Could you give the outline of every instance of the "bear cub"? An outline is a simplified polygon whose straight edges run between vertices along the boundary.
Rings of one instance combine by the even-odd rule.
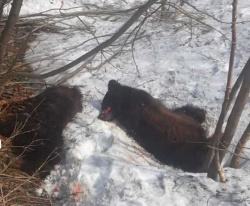
[[[64,158],[65,152],[63,148],[63,141],[62,132],[66,125],[73,119],[76,114],[82,110],[82,93],[75,87],[71,88],[62,86],[55,86],[45,90],[45,91],[35,97],[26,99],[17,105],[12,105],[14,109],[15,107],[18,108],[14,116],[10,117],[7,121],[0,122],[0,135],[11,138],[12,151],[18,158],[13,164],[12,166],[18,168],[31,175],[39,170],[38,174],[43,178],[47,176],[50,172],[50,170]]]
[[[168,109],[158,100],[154,98],[148,93],[142,90],[133,88],[119,84],[116,80],[110,80],[108,84],[108,90],[102,102],[101,112],[98,118],[105,121],[115,121],[146,150],[161,162],[184,170],[190,172],[202,172],[203,164],[208,151],[206,133],[201,124],[205,119],[206,114],[205,110],[194,107],[188,105],[174,110],[173,111]]]

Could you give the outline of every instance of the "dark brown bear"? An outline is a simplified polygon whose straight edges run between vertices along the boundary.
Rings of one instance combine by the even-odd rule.
[[[205,121],[206,117],[206,111],[203,109],[198,108],[190,105],[187,105],[180,108],[177,108],[173,110],[174,112],[180,114],[184,114],[191,117],[195,120],[199,122],[201,124]]]
[[[190,172],[200,172],[206,155],[208,150],[206,134],[200,123],[204,121],[205,117],[205,111],[201,109],[189,106],[176,109],[175,112],[168,109],[158,100],[157,100],[145,91],[121,85],[116,80],[111,80],[108,85],[108,91],[105,96],[102,103],[102,109],[99,117],[101,120],[108,121],[116,120],[137,142],[156,158],[163,163],[177,167]]]
[[[47,176],[55,164],[59,163],[64,156],[62,131],[65,127],[72,119],[76,114],[82,110],[82,96],[80,92],[77,88],[71,88],[60,86],[55,86],[45,90],[44,92],[33,98],[29,98],[21,103],[22,107],[21,111],[18,111],[14,117],[12,117],[6,121],[0,123],[0,135],[7,137],[12,136],[11,143],[13,147],[12,152],[17,156],[22,156],[13,165],[30,174],[33,174],[40,168],[39,176],[43,177]],[[13,131],[19,128],[19,133]]]

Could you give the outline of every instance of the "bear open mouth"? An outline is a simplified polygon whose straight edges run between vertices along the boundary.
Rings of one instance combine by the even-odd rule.
[[[102,111],[102,114],[108,114],[110,112],[111,108],[109,107],[108,107]]]

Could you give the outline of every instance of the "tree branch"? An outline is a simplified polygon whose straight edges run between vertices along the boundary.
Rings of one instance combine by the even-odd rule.
[[[237,168],[239,164],[239,161],[241,153],[242,153],[245,146],[250,137],[250,123],[249,123],[244,133],[238,143],[235,149],[234,155],[231,161],[230,166],[230,167],[235,168]]]
[[[61,12],[62,10],[61,8],[59,14],[45,14],[45,12],[38,13],[34,14],[25,15],[21,15],[20,18],[24,18],[39,17],[43,16],[49,18],[63,18],[73,16],[91,16],[104,15],[108,15],[121,14],[133,11],[142,7],[140,6],[136,6],[134,7],[129,9],[119,10],[105,10],[87,11],[69,12],[65,13]],[[52,10],[47,10],[49,11],[53,10],[51,9]]]
[[[239,93],[237,97],[233,108],[228,120],[227,125],[225,129],[225,131],[221,140],[221,142],[226,149],[228,148],[232,140],[234,135],[240,118],[243,110],[246,103],[249,98],[250,90],[250,59],[249,57],[248,64],[248,69],[243,80],[242,85],[240,89]],[[220,151],[220,160],[221,162],[226,153],[226,150],[221,150],[223,151]],[[219,147],[222,148],[222,146]]]
[[[237,9],[237,0],[233,0],[232,22],[232,36],[231,51],[230,55],[229,68],[226,89],[221,111],[218,122],[216,126],[215,132],[213,137],[212,144],[214,146],[217,148],[219,147],[219,143],[222,135],[222,127],[225,120],[226,115],[228,111],[229,93],[230,95],[231,90],[232,78],[232,74],[234,62],[236,43],[236,29]],[[208,177],[212,178],[212,179],[216,180],[217,176],[217,174],[219,171],[218,165],[220,165],[220,162],[217,161],[221,158],[215,157],[214,156],[214,151],[212,148],[209,153],[205,161],[205,166],[209,168],[208,173]],[[218,156],[218,152],[217,150],[217,155],[215,156]]]
[[[16,76],[21,77],[35,78],[40,79],[45,79],[53,76],[68,70],[69,69],[84,61],[93,55],[99,52],[114,42],[127,31],[134,22],[137,21],[142,14],[155,3],[158,1],[156,0],[149,0],[137,10],[127,22],[110,38],[102,43],[101,43],[96,47],[90,51],[78,58],[72,62],[64,66],[57,69],[40,75],[36,74],[32,74],[23,72],[18,72],[14,73],[14,72],[6,74],[6,76],[4,76],[5,81],[9,78],[12,77]],[[0,81],[0,87],[4,82]]]
[[[230,106],[231,106],[231,104],[237,93],[237,92],[239,89],[241,85],[246,72],[248,67],[249,67],[250,63],[249,59],[248,61],[245,65],[237,79],[233,87],[232,88],[231,93],[230,93],[228,102],[227,106],[226,111],[228,111]]]

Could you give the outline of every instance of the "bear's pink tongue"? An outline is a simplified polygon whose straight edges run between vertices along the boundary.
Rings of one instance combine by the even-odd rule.
[[[109,107],[107,108],[102,111],[102,114],[106,114],[110,112],[109,111],[112,109]]]

